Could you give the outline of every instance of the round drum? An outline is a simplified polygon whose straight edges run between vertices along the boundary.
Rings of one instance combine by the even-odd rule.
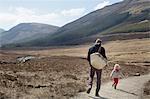
[[[101,69],[105,67],[107,63],[107,60],[99,53],[94,53],[90,55],[90,60],[91,58],[90,62],[91,60],[91,64],[94,68],[98,69]]]

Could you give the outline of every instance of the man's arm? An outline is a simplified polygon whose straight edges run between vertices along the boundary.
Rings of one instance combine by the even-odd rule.
[[[101,51],[101,55],[102,53],[103,57],[107,59],[105,51],[105,50],[102,46]]]
[[[90,49],[89,49],[87,57],[87,59],[90,63]]]

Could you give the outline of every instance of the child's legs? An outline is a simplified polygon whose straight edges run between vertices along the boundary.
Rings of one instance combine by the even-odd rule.
[[[118,80],[118,78],[114,78],[114,82],[115,86],[117,86],[119,78]]]
[[[115,83],[115,79],[113,77],[113,86]]]

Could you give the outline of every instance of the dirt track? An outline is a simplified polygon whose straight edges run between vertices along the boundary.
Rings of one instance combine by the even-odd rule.
[[[135,77],[128,77],[130,78],[120,80],[118,86],[116,90],[113,88],[112,87],[112,82],[110,82],[102,85],[104,86],[101,87],[100,96],[102,97],[96,97],[94,96],[95,90],[94,91],[95,87],[92,89],[94,90],[92,90],[90,95],[86,94],[86,92],[79,93],[78,95],[71,99],[143,99],[143,93],[142,88],[144,87],[144,83],[146,83],[149,79],[150,81],[150,74],[148,75],[141,76]]]

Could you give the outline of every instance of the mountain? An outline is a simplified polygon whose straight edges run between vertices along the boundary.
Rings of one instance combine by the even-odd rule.
[[[44,38],[45,39],[41,38],[34,40],[32,40],[28,42],[20,43],[13,45],[14,46],[39,46],[68,45],[78,44],[85,43],[93,41],[98,37],[100,37],[105,41],[111,40],[126,39],[142,38],[146,38],[149,37],[150,25],[150,1],[148,0],[124,0],[124,1],[104,7],[104,8],[94,11],[74,21],[65,25],[58,29],[55,33]]]
[[[0,29],[0,33],[4,32],[5,30],[1,28]]]
[[[2,41],[1,39],[2,44],[14,43],[19,42],[24,42],[29,40],[33,40],[38,38],[45,37],[45,36],[53,34],[58,28],[57,26],[47,25],[48,24],[34,23],[21,23],[19,24],[7,31],[2,34],[4,35],[1,35],[2,39]]]
[[[1,28],[0,29],[0,41],[1,41],[2,37],[1,36],[3,33],[4,31],[5,33],[5,30]],[[1,46],[1,42],[0,42],[0,46]]]

